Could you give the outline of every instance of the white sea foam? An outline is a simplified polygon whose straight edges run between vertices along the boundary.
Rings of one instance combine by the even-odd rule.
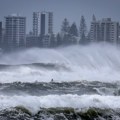
[[[0,64],[4,64],[13,65],[20,64],[41,63],[52,63],[58,65],[63,65],[67,67],[68,71],[63,69],[57,70],[59,69],[49,69],[39,68],[39,69],[21,65],[22,66],[15,69],[5,70],[0,71],[0,82],[13,82],[17,81],[26,82],[43,81],[48,82],[53,78],[56,81],[60,81],[58,82],[65,81],[83,80],[94,81],[111,82],[115,81],[120,81],[120,48],[112,45],[106,44],[91,44],[93,45],[85,46],[72,46],[64,48],[50,49],[42,49],[36,48],[18,52],[9,54],[10,55],[5,55],[1,56],[0,60]]]
[[[41,97],[34,96],[6,96],[0,95],[0,110],[12,107],[21,106],[23,106],[30,110],[31,112],[36,113],[42,106],[42,108],[61,107],[68,107],[79,108],[79,109],[92,107],[103,108],[108,108],[115,109],[120,108],[120,97],[118,96],[109,96],[91,95],[82,95],[82,96],[67,94],[69,95],[56,95],[40,96]]]

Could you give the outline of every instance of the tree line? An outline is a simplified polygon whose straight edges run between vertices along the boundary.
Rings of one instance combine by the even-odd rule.
[[[88,43],[89,41],[88,37],[89,39],[89,37],[87,33],[87,29],[86,22],[84,16],[81,16],[80,23],[80,25],[78,29],[77,26],[75,22],[73,22],[70,26],[70,24],[67,18],[64,19],[61,26],[61,30],[56,36],[55,38],[54,34],[50,36],[52,37],[50,39],[51,43],[51,47],[59,46],[63,45],[62,46],[66,45],[79,44],[84,44],[84,45]]]

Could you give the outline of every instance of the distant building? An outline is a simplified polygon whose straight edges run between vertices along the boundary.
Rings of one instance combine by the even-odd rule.
[[[10,49],[11,50],[17,48],[25,47],[26,37],[26,17],[24,17],[17,15],[10,15],[6,17],[5,18],[5,38],[4,42],[6,49]]]
[[[0,49],[2,46],[2,22],[0,22]]]
[[[50,35],[46,35],[42,37],[42,47],[47,47],[45,48],[50,47],[51,42],[50,39]]]
[[[26,47],[28,48],[35,47],[41,47],[42,46],[42,43],[40,43],[41,41],[40,36],[36,36],[30,35],[32,36],[28,35],[26,37]],[[40,46],[40,45],[41,45],[41,46]]]
[[[105,18],[99,21],[96,21],[95,17],[93,17],[93,21],[91,22],[90,37],[90,41],[93,42],[97,42],[104,41],[112,43],[118,43],[119,31],[119,23],[117,22],[111,21],[111,18]]]
[[[49,47],[50,45],[50,39],[49,39],[50,37],[53,33],[53,13],[51,12],[34,12],[33,15],[33,35],[36,39],[38,37],[41,39],[38,39],[39,46],[44,47]]]
[[[53,13],[51,12],[34,12],[33,15],[33,35],[36,36],[50,34],[54,33],[53,32]]]

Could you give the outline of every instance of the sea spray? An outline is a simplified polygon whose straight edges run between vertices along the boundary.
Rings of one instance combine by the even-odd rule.
[[[13,53],[5,55],[2,55],[0,61],[0,73],[1,79],[0,77],[0,82],[13,82],[17,81],[26,82],[36,82],[34,81],[43,82],[50,82],[52,78],[53,79],[57,82],[66,81],[79,81],[84,80],[91,81],[112,82],[118,82],[120,79],[120,73],[119,75],[120,67],[120,48],[116,46],[108,44],[104,44],[100,43],[102,44],[93,44],[86,46],[81,46],[75,45],[77,46],[71,46],[63,48],[49,49],[43,49],[37,48],[29,49],[24,51],[20,51]],[[5,68],[6,66],[6,69],[2,69]],[[5,66],[2,65],[7,65]]]

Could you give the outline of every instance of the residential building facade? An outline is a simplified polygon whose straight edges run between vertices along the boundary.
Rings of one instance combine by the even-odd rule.
[[[53,13],[51,12],[34,12],[33,15],[33,35],[36,36],[50,34],[54,33],[53,32]]]
[[[50,45],[50,37],[53,33],[53,13],[51,12],[47,12],[43,11],[45,12],[34,12],[33,15],[33,35],[36,39],[38,37],[40,38],[38,42],[39,44],[40,42],[40,46],[45,47],[49,47]]]
[[[4,42],[5,42],[6,49],[12,49],[10,50],[17,48],[25,47],[26,41],[26,17],[25,17],[18,15],[10,15],[6,17],[5,18],[5,38]]]
[[[112,21],[111,18],[105,18],[99,21],[96,21],[95,19],[91,22],[90,35],[90,41],[93,42],[99,42],[103,41],[117,44],[118,43],[119,33],[119,23],[117,22]]]

